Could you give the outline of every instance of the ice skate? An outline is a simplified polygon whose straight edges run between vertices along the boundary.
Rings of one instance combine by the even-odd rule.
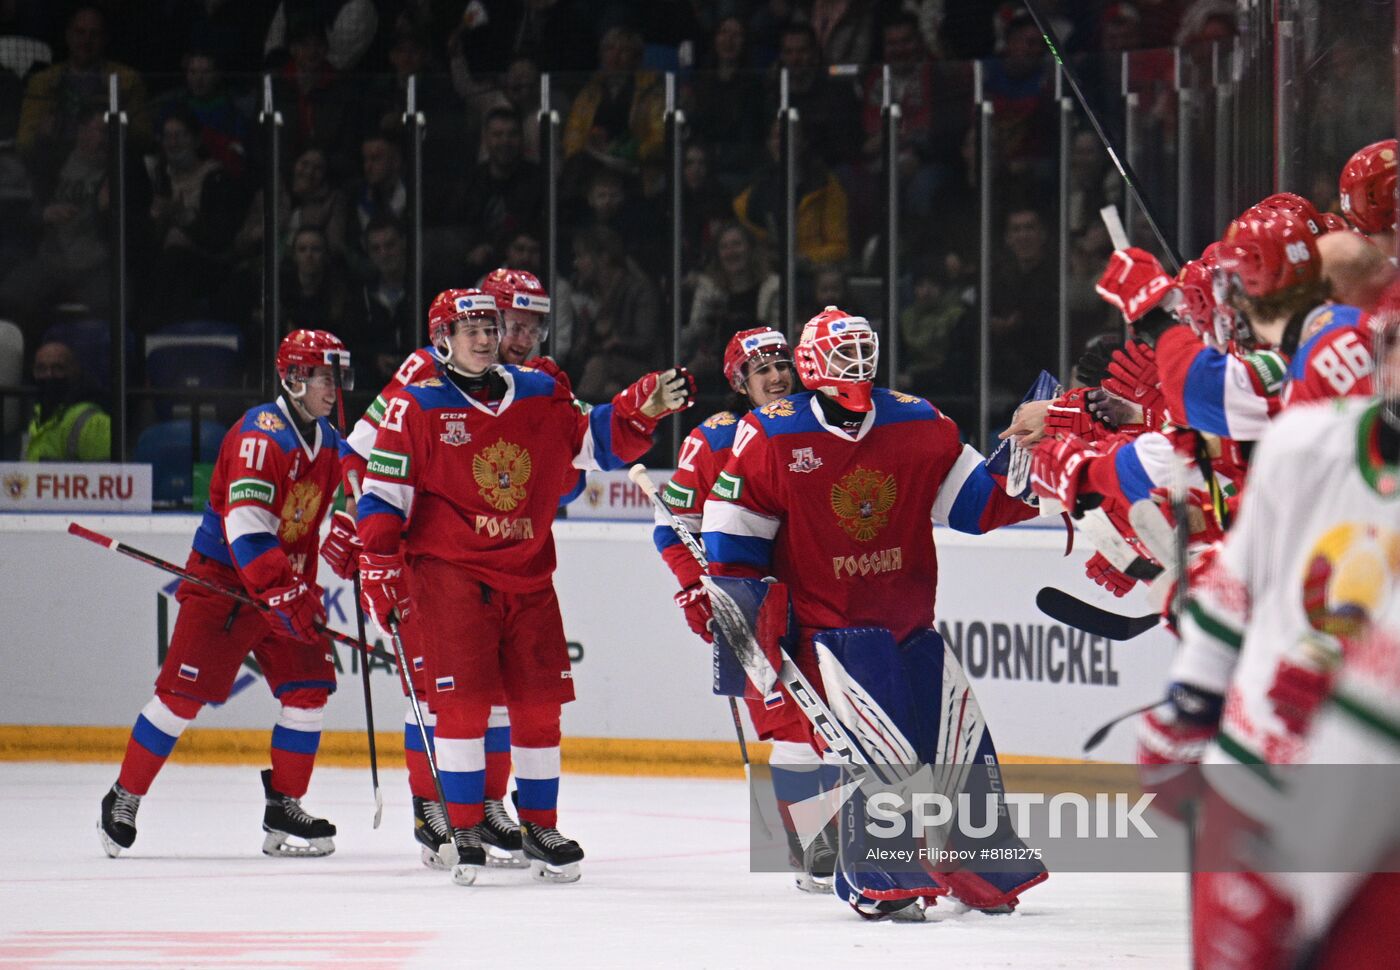
[[[482,844],[481,831],[483,826],[479,825],[473,827],[455,829],[453,835],[453,845],[457,859],[451,870],[453,883],[462,886],[469,886],[473,884],[482,867],[486,866],[486,854]]]
[[[487,799],[484,806],[484,820],[481,827],[481,839],[486,852],[486,864],[491,867],[518,869],[527,867],[529,863],[524,856],[520,826],[504,807],[503,801]]]
[[[333,837],[336,833],[336,827],[327,820],[311,816],[301,806],[299,800],[276,791],[271,787],[271,769],[264,769],[261,774],[266,800],[263,828],[266,833],[262,851],[268,856],[286,856],[317,857],[329,855],[334,851]]]
[[[415,796],[412,800],[414,811],[414,836],[420,847],[421,862],[427,867],[436,870],[450,870],[456,863],[456,849],[440,803],[434,799],[426,799]]]
[[[98,827],[100,837],[104,850],[109,857],[116,858],[122,849],[129,848],[137,835],[134,820],[142,797],[132,794],[116,782],[103,799],[101,805],[101,816]]]
[[[861,896],[862,902],[852,902],[851,906],[862,918],[871,921],[910,922],[926,922],[925,908],[933,903],[917,897],[902,899],[875,901]]]
[[[537,881],[562,884],[576,882],[582,877],[579,863],[584,857],[584,853],[578,843],[562,835],[556,828],[537,825],[526,821],[521,824],[524,856],[530,860],[532,875]]]
[[[802,891],[815,894],[828,894],[833,892],[835,870],[837,859],[834,834],[828,829],[820,833],[801,855],[801,870],[796,877],[796,887]]]

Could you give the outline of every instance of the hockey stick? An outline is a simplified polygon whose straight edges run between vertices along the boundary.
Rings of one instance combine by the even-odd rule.
[[[360,668],[367,727],[367,735],[375,808],[372,828],[377,829],[382,821],[383,799],[378,777],[377,756],[369,665],[361,662]],[[332,364],[335,384],[338,423],[337,431],[343,438],[347,433],[344,404],[343,379],[339,357]],[[354,569],[352,577],[355,611],[358,635],[362,641],[366,639],[366,625],[361,600],[361,582],[358,568]],[[347,480],[354,500],[358,503],[361,493],[358,476],[353,470],[347,473]]]
[[[1160,622],[1160,615],[1156,613],[1134,616],[1121,615],[1089,604],[1053,587],[1043,587],[1037,594],[1036,605],[1043,613],[1060,622],[1090,634],[1117,641],[1129,640],[1154,627]]]
[[[1061,57],[1058,40],[1049,22],[1043,17],[1032,0],[1025,0],[1025,5],[1070,87],[1075,98],[1094,130],[1124,182],[1133,199],[1140,208],[1150,228],[1171,264],[1170,271],[1174,274],[1181,269],[1182,259],[1176,249],[1166,236],[1154,215],[1152,208],[1139,188],[1137,176],[1127,160],[1119,157],[1093,109],[1082,91],[1075,73],[1068,63]]]
[[[1162,567],[1140,556],[1119,532],[1102,508],[1094,508],[1086,511],[1075,521],[1088,537],[1091,543],[1109,562],[1112,566],[1131,578],[1150,581],[1162,573]]]
[[[444,860],[449,870],[456,865],[457,859],[455,837],[455,829],[452,824],[447,800],[436,761],[434,747],[429,737],[416,691],[409,678],[407,691],[411,708],[422,742],[449,837],[449,848],[444,850],[447,856]],[[407,658],[401,639],[397,617],[391,617],[388,632],[399,668],[406,673],[411,669],[407,666]]]
[[[242,592],[201,578],[172,563],[96,532],[75,522],[70,522],[67,532],[117,553],[124,555],[160,569],[193,584],[220,594],[255,608],[266,615],[272,613],[271,608]],[[335,630],[323,624],[317,624],[315,629],[335,641],[359,651],[367,656],[391,662],[395,659],[383,650]]]
[[[708,561],[703,549],[691,533],[679,520],[675,514],[661,499],[643,464],[637,463],[628,470],[628,477],[648,498],[657,511],[662,514],[672,530],[696,560],[702,570],[708,570]],[[741,754],[745,776],[752,794],[752,774],[746,739],[736,699],[732,695],[727,698]],[[758,816],[767,836],[771,836],[760,808]]]
[[[1135,708],[1108,721],[1089,736],[1085,741],[1082,747],[1083,753],[1088,753],[1098,746],[1107,736],[1114,727],[1126,720],[1144,713],[1161,704],[1162,700],[1156,700],[1141,707]]]

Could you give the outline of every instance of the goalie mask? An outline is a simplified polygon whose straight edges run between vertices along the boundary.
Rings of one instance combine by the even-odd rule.
[[[275,360],[275,368],[284,390],[293,401],[305,396],[307,383],[316,367],[328,367],[339,370],[339,388],[346,390],[353,389],[354,379],[349,352],[339,338],[325,330],[298,329],[291,332],[281,341]],[[293,391],[292,384],[301,385]]]
[[[866,318],[850,315],[834,306],[829,306],[807,322],[795,349],[794,358],[800,379],[809,390],[821,390],[850,412],[869,412],[872,408],[873,381],[878,361],[878,340]]]
[[[723,372],[731,387],[738,392],[745,393],[747,377],[757,367],[771,362],[792,361],[791,350],[785,337],[781,332],[769,327],[758,327],[737,332],[727,343],[723,361]]]
[[[475,376],[485,372],[494,362],[500,338],[501,316],[497,306],[496,298],[478,289],[449,289],[438,294],[430,305],[428,313],[429,337],[436,356],[443,364],[469,376]],[[489,361],[484,353],[476,353],[467,346],[454,346],[454,338],[460,335],[459,323],[474,323],[473,331],[478,330],[490,340]],[[469,360],[473,355],[483,358],[476,361]]]

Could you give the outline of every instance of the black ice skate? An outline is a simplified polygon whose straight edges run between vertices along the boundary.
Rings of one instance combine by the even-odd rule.
[[[836,856],[834,831],[826,830],[820,834],[804,850],[797,832],[787,832],[790,866],[795,872],[795,887],[801,891],[816,894],[827,894],[833,892]]]
[[[262,851],[269,856],[291,856],[316,857],[330,855],[334,850],[333,838],[336,833],[336,827],[327,820],[311,816],[301,806],[299,800],[276,791],[271,787],[271,769],[266,769],[261,772],[266,801],[263,828],[266,833]],[[299,842],[288,842],[294,838]]]
[[[469,828],[456,828],[453,833],[453,846],[458,860],[452,867],[452,879],[457,885],[470,886],[475,880],[481,868],[486,865],[486,853],[483,847],[481,834],[483,826],[479,825]]]
[[[579,862],[584,858],[584,853],[578,843],[562,835],[556,828],[542,826],[523,820],[520,825],[524,857],[530,860],[532,875],[537,881],[562,884],[576,882],[582,877]],[[512,792],[512,798],[519,814],[519,792]]]
[[[412,800],[414,812],[414,836],[420,847],[421,860],[426,867],[437,870],[449,870],[457,863],[451,832],[445,818],[441,804],[435,799],[425,799],[414,796]]]
[[[520,826],[504,807],[503,801],[487,799],[484,805],[484,820],[481,827],[481,839],[487,854],[486,864],[491,867],[519,869],[530,865],[524,856]]]
[[[142,797],[126,790],[117,782],[103,798],[101,805],[101,816],[98,827],[100,839],[105,852],[109,857],[116,858],[122,849],[130,848],[137,834],[134,821]]]

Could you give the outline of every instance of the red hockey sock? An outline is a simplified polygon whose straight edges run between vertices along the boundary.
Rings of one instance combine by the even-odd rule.
[[[410,792],[415,797],[433,800],[438,798],[429,762],[427,750],[424,746],[422,736],[410,705],[406,713],[404,732],[404,747],[405,763],[408,771]],[[433,743],[436,721],[435,715],[422,709],[429,745]]]
[[[517,808],[520,820],[547,827],[556,827],[560,768],[560,705],[554,704],[511,705],[512,738],[517,790],[519,797]]]
[[[503,801],[506,797],[511,766],[511,740],[508,714],[504,707],[493,707],[488,722],[485,738],[485,796],[487,800]]]
[[[196,715],[202,705],[200,701],[165,691],[158,691],[138,716],[130,737],[120,771],[118,781],[125,790],[137,795],[147,795],[151,784],[161,769],[184,730]]]
[[[301,688],[289,691],[281,697],[282,709],[272,733],[271,748],[271,785],[274,790],[284,795],[300,799],[308,789],[319,744],[327,692],[319,688]]]

